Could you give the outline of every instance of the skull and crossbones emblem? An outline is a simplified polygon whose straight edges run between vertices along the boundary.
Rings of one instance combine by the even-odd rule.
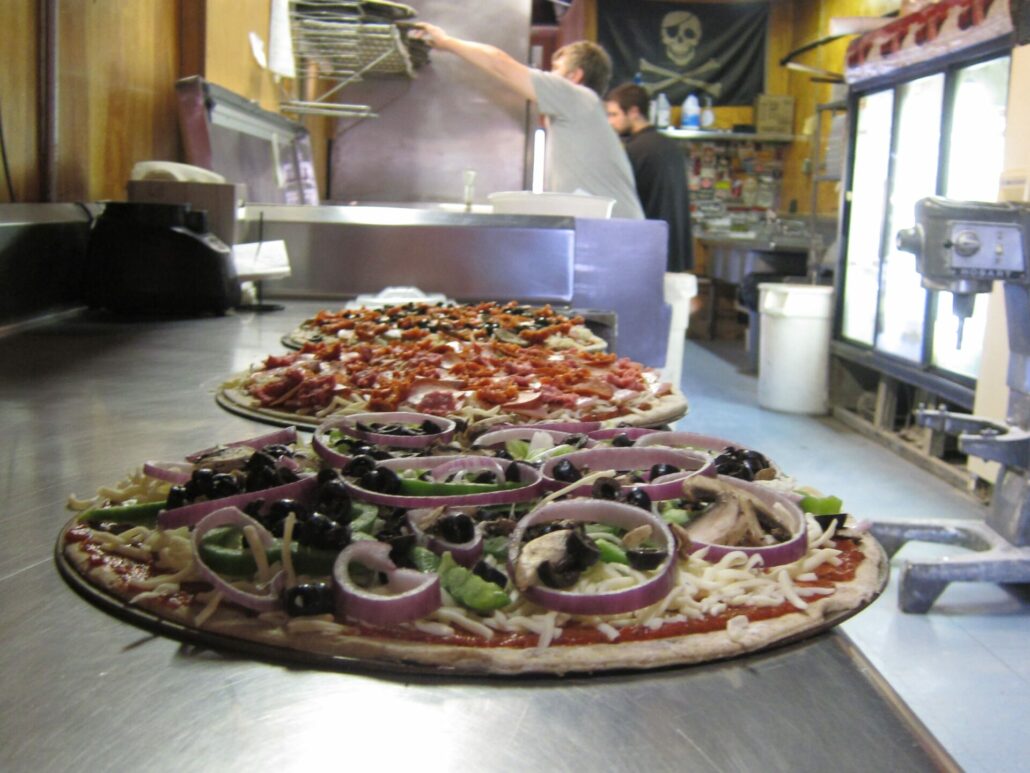
[[[683,71],[694,59],[702,36],[702,27],[700,19],[692,12],[684,10],[670,11],[662,18],[660,30],[661,40],[666,56],[678,69],[674,70],[640,59],[640,71],[654,75],[662,76],[662,80],[643,84],[650,95],[664,90],[671,86],[681,83],[691,88],[697,88],[717,97],[721,94],[723,84],[704,81],[699,77],[720,68],[720,64],[715,58],[711,58],[704,63],[689,70]]]

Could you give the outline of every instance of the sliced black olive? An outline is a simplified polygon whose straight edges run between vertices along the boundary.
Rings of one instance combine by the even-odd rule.
[[[349,526],[337,522],[322,513],[314,512],[303,521],[298,522],[296,529],[296,534],[298,542],[317,548],[341,550],[350,543],[351,536]]]
[[[234,476],[230,474],[222,473],[213,476],[211,480],[210,489],[210,498],[222,498],[234,495],[239,493],[239,486]]]
[[[514,461],[505,468],[505,482],[521,482],[521,471],[517,463]]]
[[[193,496],[200,496],[198,495],[210,496],[212,489],[212,481],[215,476],[214,470],[207,468],[201,468],[193,471],[189,483],[192,484]]]
[[[496,458],[507,460],[512,460],[512,456],[505,448],[500,448],[493,452]]]
[[[168,494],[166,502],[166,508],[171,509],[183,506],[189,502],[185,486],[179,485],[175,485],[170,488]]]
[[[574,482],[582,478],[582,474],[576,466],[567,459],[561,459],[556,463],[551,472],[552,477],[556,480],[569,483]]]
[[[572,567],[579,571],[584,571],[598,561],[600,557],[600,551],[593,539],[578,529],[574,529],[567,539],[565,547],[568,561]]]
[[[336,480],[340,479],[339,471],[331,468],[321,468],[317,474],[317,480],[320,486],[332,480]]]
[[[614,436],[611,441],[612,446],[619,447],[628,447],[634,445],[634,441],[625,433],[621,433]]]
[[[300,584],[286,590],[284,597],[284,608],[288,615],[293,616],[320,615],[334,612],[334,593],[330,583],[314,583]]]
[[[413,567],[414,565],[410,557],[411,550],[416,544],[418,538],[412,533],[394,535],[384,539],[380,534],[380,539],[391,545],[391,550],[389,555],[394,564],[400,567]]]
[[[317,507],[321,511],[335,520],[345,520],[350,515],[352,504],[348,490],[343,480],[339,478],[335,478],[322,483],[318,491]]]
[[[676,473],[681,471],[681,468],[665,463],[660,463],[653,465],[650,469],[650,480],[653,480],[658,477],[665,475]]]
[[[633,488],[626,493],[625,500],[626,503],[647,510],[651,510],[651,500],[647,492],[639,488]]]
[[[612,500],[618,499],[621,490],[621,486],[615,478],[607,477],[603,477],[595,480],[592,486],[591,493],[592,497],[599,499]]]
[[[284,466],[277,469],[277,474],[280,484],[284,484],[297,481],[300,477],[298,473],[292,469]]]
[[[256,471],[262,469],[275,468],[275,460],[272,456],[262,451],[255,451],[248,459],[243,468],[248,471]]]
[[[350,476],[359,477],[367,473],[376,467],[376,460],[371,456],[366,454],[362,454],[353,457],[342,469],[343,474]]]
[[[473,573],[487,581],[495,584],[502,588],[506,587],[508,580],[507,576],[502,572],[484,560],[480,560],[473,568]]]
[[[430,420],[426,419],[421,423],[420,428],[422,435],[433,435],[438,434],[442,431],[440,426]]]
[[[483,470],[470,477],[473,483],[492,484],[497,482],[497,477],[496,472],[489,470]]]
[[[309,516],[307,508],[303,505],[291,499],[281,499],[272,503],[267,512],[259,519],[274,536],[283,537],[283,523],[290,513],[294,513],[298,521],[306,520]]]
[[[475,525],[471,517],[466,513],[453,513],[441,517],[435,524],[436,530],[441,537],[449,542],[460,544],[471,541],[475,536]]]
[[[668,556],[667,551],[656,548],[635,548],[625,550],[629,563],[632,568],[642,571],[654,569],[658,567]]]
[[[289,448],[289,447],[283,444],[271,444],[263,447],[261,451],[274,459],[278,459],[283,456],[292,457],[293,453]]]
[[[563,444],[571,445],[577,448],[582,448],[588,440],[588,437],[584,434],[573,434],[564,439]]]
[[[279,478],[274,467],[259,467],[259,468],[248,471],[245,480],[245,490],[249,492],[257,491],[272,487],[279,484]]]
[[[383,467],[378,467],[365,473],[360,479],[360,483],[361,487],[372,491],[389,494],[394,494],[399,492],[401,488],[401,484],[400,479],[394,471]]]
[[[544,561],[538,566],[537,575],[542,583],[549,587],[558,589],[572,587],[579,580],[580,572],[573,567],[570,562],[560,560],[556,562]]]
[[[259,521],[263,523],[262,511],[264,506],[264,499],[256,499],[247,503],[241,508],[243,512]]]

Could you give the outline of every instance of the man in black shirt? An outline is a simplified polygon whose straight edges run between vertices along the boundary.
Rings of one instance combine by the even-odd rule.
[[[648,120],[649,96],[643,88],[634,84],[625,84],[609,91],[605,98],[606,108],[609,124],[623,138],[634,174],[638,194],[647,218],[665,220],[669,226],[668,271],[689,271],[693,266],[693,259],[690,214],[686,161],[682,151],[676,142],[660,134]]]

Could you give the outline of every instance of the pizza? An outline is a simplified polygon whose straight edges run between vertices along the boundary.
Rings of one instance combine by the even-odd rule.
[[[421,327],[404,327],[406,316],[395,323],[384,321],[351,339],[305,343],[300,350],[272,356],[221,384],[216,400],[225,408],[267,421],[312,428],[328,417],[368,412],[412,411],[453,418],[480,429],[490,426],[547,421],[585,421],[652,426],[679,420],[687,411],[687,401],[677,387],[664,380],[657,370],[612,353],[583,347],[553,346],[554,336],[546,326],[518,344],[489,335],[440,337]]]
[[[325,423],[307,443],[291,428],[198,451],[176,461],[148,461],[120,482],[87,499],[70,498],[74,514],[57,541],[58,562],[67,578],[87,595],[139,623],[186,638],[298,662],[467,674],[559,674],[678,666],[744,655],[817,633],[865,607],[886,585],[886,557],[863,523],[844,513],[841,501],[798,485],[759,452],[703,435],[642,429],[523,425],[480,433],[439,416],[401,412],[337,418]]]
[[[543,345],[551,349],[578,349],[588,351],[604,351],[607,347],[606,341],[590,330],[582,316],[560,314],[549,305],[534,307],[512,301],[502,303],[489,301],[469,305],[441,302],[435,303],[414,301],[380,307],[358,307],[334,311],[323,310],[303,322],[283,339],[289,348],[299,348],[308,343],[386,343],[427,339],[439,344],[454,340],[484,342],[494,340],[518,346]]]

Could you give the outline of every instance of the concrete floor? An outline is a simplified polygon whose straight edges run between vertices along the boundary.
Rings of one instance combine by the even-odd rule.
[[[1030,586],[1004,588],[986,583],[952,583],[927,614],[905,614],[897,606],[898,579],[905,560],[930,560],[963,552],[962,548],[908,542],[892,560],[890,584],[878,601],[843,625],[844,630],[951,755],[966,771],[1027,771],[1030,763],[1018,738],[1018,727],[1030,713]],[[758,406],[758,378],[746,372],[747,358],[741,341],[687,341],[685,345],[682,387],[690,403],[690,412],[675,428],[720,436],[760,450],[800,482],[840,497],[849,513],[871,520],[932,519],[983,519],[986,507],[962,492],[829,417],[797,415],[764,410]]]

